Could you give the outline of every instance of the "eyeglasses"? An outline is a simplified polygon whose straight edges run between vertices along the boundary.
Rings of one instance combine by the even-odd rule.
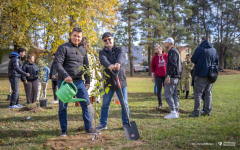
[[[108,38],[108,39],[103,40],[104,42],[111,41],[112,38]]]

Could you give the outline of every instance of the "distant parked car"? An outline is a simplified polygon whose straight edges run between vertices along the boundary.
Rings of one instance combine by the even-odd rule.
[[[144,70],[144,72],[148,72],[149,71],[149,67],[147,66],[143,66]]]
[[[144,72],[144,67],[140,65],[133,65],[133,68],[134,72]]]

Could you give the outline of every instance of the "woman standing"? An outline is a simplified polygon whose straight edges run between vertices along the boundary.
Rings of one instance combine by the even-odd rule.
[[[152,82],[156,82],[157,88],[158,105],[158,109],[162,108],[162,85],[164,84],[166,73],[166,69],[167,59],[168,55],[162,50],[162,46],[158,45],[156,45],[155,50],[155,55],[152,59],[151,65],[152,75]]]
[[[193,64],[191,61],[191,58],[189,54],[187,54],[186,56],[186,60],[187,61],[183,62],[182,78],[181,82],[183,86],[183,90],[187,92],[186,93],[185,99],[187,99],[190,91],[191,91],[191,83],[192,79],[191,72],[193,68],[194,65]]]
[[[28,55],[27,58],[27,62],[26,60],[22,68],[25,72],[30,74],[30,76],[29,77],[23,76],[21,78],[24,83],[24,87],[26,95],[27,103],[27,104],[34,103],[36,102],[38,89],[38,78],[39,70],[37,66],[36,66],[34,62],[35,62],[35,57],[32,55]]]

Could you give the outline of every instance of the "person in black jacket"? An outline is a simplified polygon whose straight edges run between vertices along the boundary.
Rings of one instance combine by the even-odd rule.
[[[181,62],[180,55],[177,49],[175,48],[174,47],[174,40],[170,37],[169,37],[164,41],[163,41],[168,52],[167,71],[166,76],[167,76],[165,81],[164,96],[169,106],[171,113],[166,116],[163,118],[168,119],[179,118],[179,104],[178,95],[177,90],[178,92],[178,86],[179,80],[181,77],[182,67]]]
[[[58,98],[56,94],[57,88],[58,73],[57,72],[53,65],[53,62],[51,65],[49,79],[53,80],[52,81],[52,88],[54,97],[54,101],[50,102],[53,103],[58,103]],[[55,55],[55,53],[52,54],[52,58],[54,61]]]
[[[99,53],[99,57],[101,65],[105,66],[104,73],[104,78],[105,82],[104,83],[105,93],[103,96],[103,100],[101,110],[101,114],[100,123],[97,128],[97,130],[100,130],[107,129],[107,121],[109,113],[109,106],[114,93],[116,92],[121,103],[122,109],[122,118],[123,124],[127,124],[128,123],[127,116],[125,115],[129,115],[128,101],[127,90],[127,85],[125,71],[125,63],[126,59],[125,58],[125,54],[124,50],[118,47],[114,44],[114,40],[113,35],[109,32],[107,32],[103,34],[102,38],[104,42],[104,46],[105,46]],[[115,78],[111,71],[118,73],[119,78],[126,106],[128,114],[125,114],[125,112],[123,108],[123,101],[120,95],[120,91],[115,81]],[[107,92],[106,88],[108,87],[111,89]]]
[[[29,77],[30,75],[30,74],[25,72],[22,70],[21,57],[24,57],[26,53],[26,49],[22,48],[18,48],[18,52],[12,52],[9,57],[10,59],[9,65],[8,68],[8,75],[12,90],[11,98],[11,102],[10,103],[9,108],[19,108],[23,106],[21,105],[20,105],[18,101],[19,101],[19,79],[21,76],[22,75]]]
[[[82,113],[85,126],[85,129],[87,134],[91,134],[95,132],[93,129],[92,122],[92,113],[89,106],[91,106],[90,103],[89,95],[88,94],[87,89],[89,89],[90,83],[90,78],[88,74],[84,73],[83,69],[80,68],[85,67],[83,68],[87,69],[89,68],[89,64],[86,50],[83,45],[82,41],[83,33],[81,29],[82,28],[75,27],[72,31],[69,42],[66,43],[58,47],[53,63],[53,67],[57,70],[58,74],[58,87],[60,88],[62,82],[64,81],[68,83],[69,83],[73,82],[76,86],[78,88],[78,92],[76,96],[78,98],[82,98],[87,100],[87,102],[83,101],[79,101],[82,108]],[[62,101],[59,101],[59,112],[58,112],[61,129],[62,129],[61,136],[67,136],[67,103],[63,103]],[[85,81],[82,79],[82,75],[84,75]]]
[[[27,57],[27,61],[25,61],[22,67],[23,71],[24,71],[30,74],[30,76],[28,77],[22,76],[22,78],[21,78],[24,84],[25,93],[26,93],[27,104],[35,103],[37,99],[38,85],[39,80],[38,79],[39,70],[35,63],[35,57],[32,55],[28,55]]]
[[[198,117],[201,115],[206,115],[210,116],[210,114],[212,110],[212,89],[213,83],[210,82],[208,78],[209,71],[209,67],[212,65],[218,66],[218,55],[216,50],[208,41],[204,36],[201,43],[199,46],[195,51],[191,59],[191,61],[195,64],[195,68],[194,93],[194,97],[195,101],[194,106],[194,112],[188,116],[193,117]],[[202,114],[201,111],[201,99],[204,99],[204,108]],[[208,53],[209,57],[206,57]]]

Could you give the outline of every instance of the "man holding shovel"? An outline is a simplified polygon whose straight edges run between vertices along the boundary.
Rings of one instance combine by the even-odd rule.
[[[125,102],[128,115],[129,115],[128,101],[127,90],[127,85],[125,71],[125,55],[124,50],[120,48],[115,46],[113,35],[109,32],[105,32],[102,37],[102,39],[104,43],[104,48],[99,53],[99,57],[101,65],[105,66],[104,81],[105,79],[104,85],[105,93],[103,96],[103,100],[101,110],[101,114],[100,123],[97,128],[97,130],[100,130],[107,129],[107,121],[109,113],[109,106],[112,98],[114,94],[114,92],[116,92],[121,103],[122,109],[122,120],[123,124],[128,124],[128,121],[124,108],[123,98],[122,97],[114,76],[112,72],[113,71],[114,73],[118,73],[119,79],[121,86],[121,88]],[[111,89],[109,90],[105,90],[109,88]]]
[[[87,134],[93,134],[94,132],[92,124],[92,113],[89,106],[91,106],[87,89],[89,89],[90,83],[90,78],[88,74],[84,72],[81,68],[84,67],[86,70],[89,66],[89,64],[86,50],[83,45],[82,42],[83,33],[81,29],[82,28],[75,27],[72,31],[69,42],[66,43],[60,46],[59,46],[54,59],[53,64],[58,73],[58,87],[60,88],[62,82],[64,81],[68,83],[72,83],[73,82],[78,89],[78,93],[76,95],[77,98],[87,99],[87,102],[83,101],[79,101],[82,108],[82,114],[84,122],[85,128]],[[59,112],[58,112],[60,124],[62,129],[61,136],[66,136],[67,134],[67,104],[69,103],[64,103],[61,101],[59,101]],[[85,83],[82,77],[84,73]]]

